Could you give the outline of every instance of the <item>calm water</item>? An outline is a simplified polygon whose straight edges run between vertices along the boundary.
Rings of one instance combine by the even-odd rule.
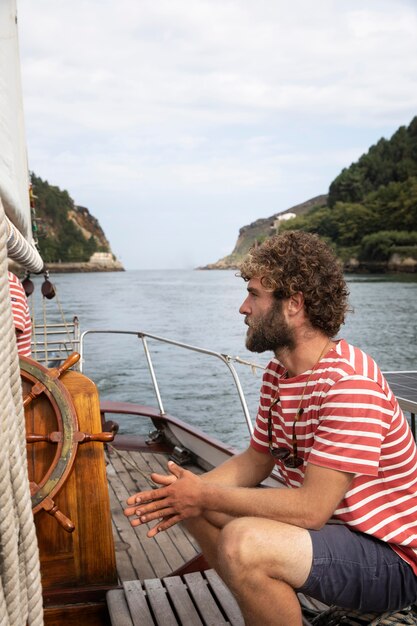
[[[238,309],[245,296],[247,285],[231,271],[130,271],[123,273],[57,275],[51,278],[57,287],[59,300],[68,320],[78,314],[82,329],[107,329],[143,331],[265,364],[269,355],[252,355],[244,347],[245,327]],[[188,420],[233,446],[242,447],[247,439],[247,430],[233,381],[226,367],[217,359],[183,351],[151,341],[150,346],[166,412]],[[364,349],[375,359],[383,370],[417,369],[416,341],[417,329],[417,276],[347,277],[350,291],[350,303],[354,310],[349,316],[340,336]],[[96,382],[102,397],[147,404],[156,404],[140,340],[135,337],[92,335],[86,338],[86,364],[83,371]],[[237,366],[245,391],[251,415],[255,416],[261,375],[243,366]],[[133,418],[119,418],[124,432],[147,432],[148,428]],[[36,286],[34,300],[37,322],[41,321],[40,279],[35,278]],[[47,301],[48,320],[53,321],[60,319],[57,301]]]

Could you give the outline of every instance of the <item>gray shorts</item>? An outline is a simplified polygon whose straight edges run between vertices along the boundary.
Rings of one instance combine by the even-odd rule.
[[[336,605],[343,608],[359,610],[363,612],[382,612],[401,609],[417,601],[417,579],[411,567],[384,542],[364,534],[351,531],[348,527],[338,524],[328,524],[319,531],[309,530],[313,546],[313,562],[311,571],[305,584],[297,591],[330,605]]]

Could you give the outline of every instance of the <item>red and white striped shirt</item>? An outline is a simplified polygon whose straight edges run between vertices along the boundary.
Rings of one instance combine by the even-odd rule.
[[[295,427],[299,456],[305,461],[302,466],[294,469],[285,467],[282,461],[276,460],[287,486],[295,488],[302,486],[305,468],[307,463],[355,474],[348,491],[330,521],[345,524],[354,530],[366,533],[386,542],[417,571],[417,450],[411,431],[395,397],[375,362],[362,351],[341,340],[320,361],[314,370],[306,388],[302,404],[304,411]],[[279,396],[280,400],[272,409],[273,431],[273,446],[292,450],[292,433],[294,418],[311,370],[292,378],[285,378],[285,368],[274,358],[264,373],[258,413],[251,446],[258,451],[269,453],[268,440],[268,410],[273,399]]]
[[[31,334],[32,328],[29,307],[24,289],[20,281],[13,273],[9,271],[8,276],[13,318],[16,331],[17,343],[17,347],[19,355],[27,356],[31,357]]]

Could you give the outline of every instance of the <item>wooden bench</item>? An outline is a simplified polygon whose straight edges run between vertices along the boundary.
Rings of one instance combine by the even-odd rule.
[[[112,626],[227,626],[244,626],[244,621],[239,608],[234,597],[214,570],[207,570],[203,572],[188,573],[181,576],[171,576],[161,579],[152,579],[141,581],[136,580],[123,583],[123,589],[110,590],[107,594],[107,603]]]

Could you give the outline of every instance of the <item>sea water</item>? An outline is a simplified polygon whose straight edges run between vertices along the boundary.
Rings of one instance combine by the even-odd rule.
[[[63,309],[68,322],[77,314],[82,330],[120,330],[149,333],[265,365],[272,354],[251,354],[244,348],[246,327],[238,310],[246,295],[246,283],[232,271],[194,271],[190,270],[138,271],[117,273],[58,274],[50,278],[57,288],[58,300],[42,301],[40,291],[41,277],[35,277],[34,309],[37,323],[43,322],[43,303],[49,321],[59,321]],[[195,425],[228,444],[241,448],[247,443],[248,431],[234,382],[226,365],[218,358],[187,351],[149,340],[149,345],[165,411]],[[417,369],[416,341],[417,329],[417,275],[354,276],[347,277],[352,310],[339,335],[369,353],[384,371]],[[102,398],[153,405],[156,401],[141,341],[136,335],[102,334],[89,334],[85,337],[84,372],[96,382]],[[262,372],[258,369],[236,365],[251,416],[255,417]],[[150,426],[138,417],[118,417],[123,432],[147,432]]]

